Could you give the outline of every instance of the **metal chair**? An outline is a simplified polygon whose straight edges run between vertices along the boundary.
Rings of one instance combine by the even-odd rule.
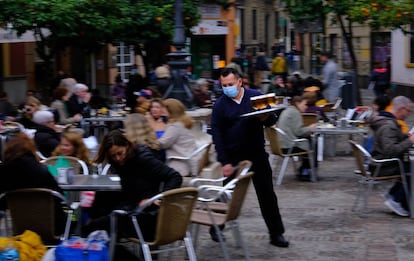
[[[265,133],[268,140],[269,141],[272,154],[283,158],[283,162],[281,167],[277,181],[277,185],[281,185],[290,158],[296,156],[301,156],[308,155],[312,171],[311,172],[311,180],[316,182],[316,171],[314,167],[313,158],[313,152],[311,148],[309,150],[301,152],[297,152],[293,153],[292,151],[296,144],[303,142],[309,143],[309,140],[305,138],[300,138],[292,140],[289,139],[284,131],[279,128],[275,127],[265,127]],[[291,146],[286,154],[283,151],[280,142],[280,138],[286,139],[291,142]],[[296,171],[296,166],[294,161],[292,160],[293,167]]]
[[[358,203],[363,195],[363,200],[362,207],[360,211],[360,214],[366,213],[366,211],[368,204],[368,199],[373,189],[373,186],[383,181],[396,180],[401,180],[403,185],[407,200],[409,199],[408,192],[408,187],[402,161],[398,158],[383,159],[379,160],[373,158],[369,152],[361,145],[352,140],[349,140],[357,165],[359,171],[354,173],[359,176],[358,181],[359,186],[359,190],[352,208],[353,211],[356,211],[358,207]],[[379,176],[381,166],[388,163],[393,163],[398,164],[399,168],[399,173],[395,175],[385,176]],[[370,172],[367,168],[368,164],[375,165],[374,173]],[[363,189],[366,184],[367,189]]]
[[[314,113],[302,113],[303,123],[304,126],[307,126],[312,124],[317,123],[318,119],[318,114]]]
[[[246,196],[253,172],[250,172],[233,179],[224,186],[215,186],[205,185],[198,187],[201,196],[198,199],[197,208],[193,210],[191,220],[194,225],[196,230],[194,238],[196,243],[198,236],[198,231],[199,225],[206,225],[214,228],[218,235],[219,241],[225,260],[230,260],[229,254],[223,239],[219,226],[226,224],[228,229],[232,227],[236,241],[242,248],[246,259],[250,261],[250,255],[246,245],[242,237],[239,229],[238,220],[239,215]],[[213,197],[204,197],[205,193],[209,191],[215,193]],[[231,190],[231,197],[228,197],[228,191]],[[218,204],[223,206],[217,209]],[[221,202],[216,202],[220,200]]]
[[[203,178],[194,178],[189,182],[189,186],[194,187],[198,187],[202,185],[217,185],[221,186],[222,185],[224,180],[228,178],[226,177],[220,177],[215,179]],[[243,175],[247,174],[250,169],[252,165],[252,162],[248,160],[243,160],[235,167],[234,171],[233,178],[237,178],[241,175]]]
[[[45,165],[56,165],[56,161],[60,158],[62,157],[69,162],[70,166],[74,168],[75,169],[75,173],[77,173],[85,175],[89,175],[89,169],[85,162],[75,157],[67,156],[52,156],[40,161],[42,162],[41,163]]]
[[[190,174],[193,176],[197,176],[205,166],[208,162],[209,158],[209,151],[212,144],[210,143],[206,143],[200,146],[188,156],[187,157],[173,156],[167,157],[167,162],[170,160],[178,160],[186,162],[186,164],[188,164],[190,170]]]
[[[197,200],[198,192],[196,188],[187,187],[170,190],[159,194],[153,197],[147,201],[134,212],[128,213],[122,210],[113,210],[111,217],[111,235],[110,252],[112,257],[114,252],[117,235],[117,215],[130,215],[137,237],[135,238],[128,238],[128,240],[141,246],[145,261],[152,260],[151,254],[167,252],[176,250],[186,248],[188,257],[190,261],[195,261],[196,257],[190,234],[188,230],[191,221],[190,220],[194,206]],[[160,202],[157,218],[155,237],[152,242],[147,242],[144,238],[139,223],[139,215],[146,208],[152,205],[156,201]],[[173,246],[167,247],[166,245],[171,244],[177,242],[184,242],[184,245]],[[150,246],[164,246],[158,250],[150,250]]]
[[[10,213],[12,228],[12,234],[17,235],[22,233],[26,230],[30,230],[39,234],[43,242],[47,245],[54,245],[63,239],[67,239],[69,235],[73,211],[67,203],[65,198],[58,192],[49,189],[41,188],[31,188],[27,189],[21,189],[4,193],[0,196],[0,200],[5,200],[7,205],[8,213]],[[64,231],[63,234],[58,233],[57,229]],[[62,220],[66,216],[66,220]],[[59,227],[61,224],[64,227]]]

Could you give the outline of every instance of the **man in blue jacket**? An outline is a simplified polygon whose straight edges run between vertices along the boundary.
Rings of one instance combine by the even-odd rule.
[[[222,165],[222,171],[224,176],[229,177],[232,175],[234,166],[243,160],[248,160],[252,161],[253,181],[262,214],[269,231],[271,244],[280,247],[288,247],[289,243],[283,236],[284,228],[278,206],[277,198],[273,189],[272,172],[268,159],[268,155],[265,151],[264,146],[264,137],[263,126],[270,126],[276,123],[276,118],[274,114],[267,114],[255,117],[241,117],[241,115],[252,111],[252,107],[250,101],[250,97],[261,95],[259,91],[242,88],[242,79],[236,70],[229,68],[225,68],[221,71],[220,80],[224,95],[217,100],[213,108],[211,124],[212,128],[213,141],[215,145],[218,160]]]

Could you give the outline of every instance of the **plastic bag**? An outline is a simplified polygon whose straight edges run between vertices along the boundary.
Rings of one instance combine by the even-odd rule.
[[[55,261],[71,261],[75,260],[90,261],[109,261],[109,255],[108,248],[106,244],[103,240],[93,240],[81,238],[70,238],[72,239],[65,240],[60,244],[57,247],[55,251]]]

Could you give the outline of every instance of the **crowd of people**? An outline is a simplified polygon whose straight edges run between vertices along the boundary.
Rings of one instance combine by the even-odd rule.
[[[109,230],[109,215],[113,209],[132,210],[159,192],[180,187],[184,177],[193,175],[190,163],[170,158],[187,157],[197,149],[196,139],[191,131],[193,120],[186,112],[185,104],[175,98],[162,99],[163,95],[170,84],[171,76],[166,65],[155,69],[154,88],[138,84],[139,79],[131,77],[127,85],[117,76],[110,92],[115,102],[123,102],[131,111],[122,123],[122,128],[118,126],[105,135],[101,143],[96,158],[91,158],[89,150],[82,139],[87,135],[84,119],[91,116],[91,110],[108,105],[92,106],[91,100],[99,101],[99,95],[92,95],[87,85],[77,82],[72,78],[63,78],[53,92],[53,102],[47,107],[30,92],[19,109],[7,104],[7,93],[0,92],[2,116],[4,120],[19,122],[24,128],[36,130],[32,138],[23,132],[13,136],[6,144],[3,161],[0,165],[0,172],[7,176],[0,186],[0,193],[18,188],[39,187],[62,191],[46,167],[41,164],[39,156],[71,156],[83,160],[92,172],[94,164],[110,163],[113,173],[120,175],[122,192],[97,192],[84,228],[85,233],[100,229]],[[231,180],[236,165],[243,160],[250,160],[253,164],[251,169],[254,173],[253,182],[262,215],[268,229],[270,244],[279,247],[288,247],[289,243],[283,236],[285,230],[273,185],[272,171],[265,148],[263,128],[276,125],[284,131],[289,138],[309,137],[317,124],[305,126],[301,114],[305,112],[317,113],[322,121],[329,120],[317,104],[332,102],[339,96],[340,87],[337,76],[337,66],[329,53],[321,52],[321,61],[325,63],[322,81],[312,77],[302,79],[300,73],[289,74],[288,66],[283,53],[278,53],[269,68],[261,51],[256,59],[256,64],[246,63],[254,69],[243,72],[236,59],[220,71],[219,80],[223,93],[214,101],[211,95],[211,87],[208,79],[199,79],[193,92],[197,106],[212,108],[211,123],[211,134],[217,156],[217,161],[221,163],[223,176]],[[394,97],[390,111],[385,112],[384,87],[377,76],[377,113],[370,116],[369,122],[374,134],[373,138],[372,155],[378,159],[397,157],[402,159],[407,151],[414,143],[414,136],[401,129],[399,122],[404,120],[414,108],[411,100],[402,96]],[[272,79],[267,92],[291,98],[291,104],[278,116],[270,113],[252,117],[240,117],[253,110],[249,98],[263,94],[256,88],[262,84],[256,78],[262,79],[264,71],[270,71]],[[409,211],[404,187],[397,181],[386,196],[385,205],[399,215],[408,216]],[[144,236],[149,239],[154,237],[156,215],[142,216],[145,226]],[[311,163],[307,157],[302,157],[302,163],[297,173],[301,180],[310,180]],[[131,222],[121,222],[120,231],[126,235],[133,230]],[[381,175],[396,174],[396,165],[381,169]],[[293,152],[309,150],[308,144],[294,148]],[[280,143],[285,152],[291,147],[283,138]],[[214,241],[217,237],[213,228],[210,233]],[[23,178],[18,175],[29,173]],[[151,208],[156,212],[158,205]]]

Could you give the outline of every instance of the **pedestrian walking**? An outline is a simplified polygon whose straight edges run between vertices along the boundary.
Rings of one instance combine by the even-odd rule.
[[[320,61],[325,64],[324,65],[322,71],[322,75],[323,77],[322,82],[324,85],[324,96],[327,100],[329,102],[335,102],[336,99],[339,95],[339,91],[340,85],[338,80],[338,76],[337,65],[334,60],[333,61],[332,54],[329,52],[321,52],[320,55]]]

